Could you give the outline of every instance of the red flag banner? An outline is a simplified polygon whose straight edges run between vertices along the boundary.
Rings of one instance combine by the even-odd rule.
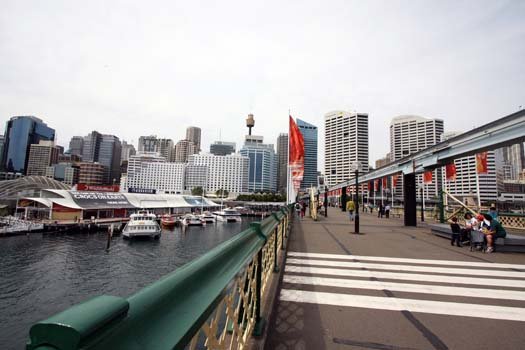
[[[488,152],[482,152],[477,154],[476,155],[476,168],[477,174],[487,174],[488,172],[488,166],[487,162]]]
[[[301,183],[303,179],[304,171],[304,140],[303,136],[292,117],[289,115],[289,128],[290,132],[289,143],[289,163],[291,179],[293,184],[293,187],[297,192],[300,187]]]
[[[379,180],[377,179],[375,180],[374,181],[374,192],[377,192],[378,190],[379,184]]]
[[[399,175],[393,175],[392,177],[392,181],[393,187],[397,187],[398,179],[399,179]]]
[[[425,171],[423,177],[423,182],[424,184],[428,184],[432,183],[433,179],[433,171]]]
[[[388,184],[387,186],[387,177],[383,177],[385,178],[382,178],[382,187],[383,189],[387,188]]]
[[[446,180],[449,181],[455,181],[456,179],[456,167],[455,163],[451,163],[446,165]]]
[[[369,190],[372,190],[374,188],[373,181],[370,181],[369,184],[369,188],[368,186]]]

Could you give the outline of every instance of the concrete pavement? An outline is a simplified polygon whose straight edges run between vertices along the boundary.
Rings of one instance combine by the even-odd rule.
[[[353,223],[349,222],[347,214],[335,208],[329,208],[329,217],[316,222],[308,218],[296,221],[288,243],[286,264],[277,302],[269,324],[265,349],[387,349],[396,350],[419,349],[523,349],[525,341],[525,254],[468,252],[468,248],[451,247],[448,240],[432,235],[427,227],[409,228],[402,226],[401,220],[379,219],[373,214],[361,214],[361,235],[353,234]]]

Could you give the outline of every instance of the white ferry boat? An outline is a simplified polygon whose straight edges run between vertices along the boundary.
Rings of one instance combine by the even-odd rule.
[[[156,215],[147,211],[139,211],[138,213],[130,215],[130,219],[124,228],[122,232],[123,236],[127,238],[140,237],[154,237],[155,239],[159,238],[161,233],[161,229],[156,219]]]
[[[208,211],[206,211],[199,216],[207,223],[215,223],[216,221],[216,216]]]
[[[240,222],[242,221],[240,212],[235,209],[231,208],[226,208],[228,209],[222,209],[224,210],[214,212],[213,214],[217,215],[216,216],[217,221],[228,222]]]
[[[188,214],[184,216],[182,220],[182,224],[185,226],[202,226],[206,225],[206,223],[200,216],[191,214]]]

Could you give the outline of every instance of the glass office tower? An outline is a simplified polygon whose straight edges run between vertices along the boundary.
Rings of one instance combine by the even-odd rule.
[[[6,171],[25,174],[27,169],[27,165],[29,154],[31,144],[37,144],[42,140],[54,141],[55,137],[55,130],[49,127],[40,119],[33,116],[14,116],[6,123],[5,140],[3,162],[3,166]]]

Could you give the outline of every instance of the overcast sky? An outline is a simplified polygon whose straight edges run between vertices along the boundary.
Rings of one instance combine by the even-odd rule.
[[[525,102],[525,1],[390,1],[106,1],[51,1],[0,0],[0,124],[16,115],[35,115],[57,130],[58,143],[67,146],[72,135],[85,135],[95,129],[136,143],[139,136],[151,134],[178,140],[184,137],[186,126],[194,125],[203,128],[203,150],[214,140],[235,141],[239,147],[246,133],[245,118],[251,111],[256,121],[254,132],[274,144],[279,133],[287,131],[288,109],[292,115],[319,126],[320,165],[324,157],[324,113],[338,109],[368,113],[370,126],[370,163],[389,152],[389,122],[394,117],[405,113],[444,119],[446,131],[463,131],[517,111]]]

